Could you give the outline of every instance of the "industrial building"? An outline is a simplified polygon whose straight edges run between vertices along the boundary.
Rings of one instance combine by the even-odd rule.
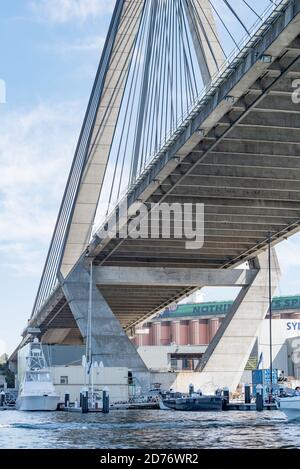
[[[195,370],[199,362],[218,330],[226,316],[230,312],[233,305],[232,301],[216,302],[179,305],[165,311],[150,321],[141,326],[136,328],[136,334],[133,341],[142,359],[152,371],[174,371]],[[272,304],[273,330],[273,366],[285,372],[285,376],[292,376],[300,379],[300,362],[298,365],[295,355],[300,344],[300,296],[275,297]],[[269,315],[261,325],[255,345],[246,368],[256,367],[260,363],[265,368],[269,367]],[[299,336],[299,344],[294,341]]]

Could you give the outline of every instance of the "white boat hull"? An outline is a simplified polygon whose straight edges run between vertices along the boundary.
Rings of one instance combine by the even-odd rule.
[[[298,397],[291,397],[283,398],[279,400],[279,409],[287,416],[288,420],[293,420],[300,419],[300,397],[296,396]]]
[[[51,396],[37,396],[33,395],[31,396],[22,396],[18,397],[16,404],[17,410],[22,411],[56,411],[58,404],[60,400],[59,396],[55,395]]]

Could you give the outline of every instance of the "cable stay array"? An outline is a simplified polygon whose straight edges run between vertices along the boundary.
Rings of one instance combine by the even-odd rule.
[[[105,91],[106,78],[112,62],[116,64],[115,68],[122,67],[121,56],[127,46],[124,42],[129,35],[128,31],[132,26],[127,18],[136,21],[142,5],[142,10],[135,38],[127,55],[131,59],[123,64],[124,72],[118,80],[126,78],[120,106],[116,117],[112,141],[104,174],[99,183],[102,187],[97,211],[94,215],[86,242],[87,248],[92,234],[124,196],[137,182],[154,158],[159,154],[166,143],[178,130],[193,108],[202,98],[210,87],[231,63],[267,21],[269,16],[288,0],[117,0],[108,35],[100,63],[57,220],[34,306],[32,316],[36,315],[49,298],[56,286],[82,182],[88,165],[99,146],[99,140],[110,117],[108,113],[114,107],[121,84],[117,81],[114,88],[106,98],[106,111],[99,116],[99,106]],[[122,8],[127,3],[127,13],[122,16]]]

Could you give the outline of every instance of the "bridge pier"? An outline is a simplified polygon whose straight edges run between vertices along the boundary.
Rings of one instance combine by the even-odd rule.
[[[118,298],[118,292],[124,292],[124,288],[147,287],[150,296],[153,289],[160,287],[200,288],[206,286],[240,286],[241,290],[232,308],[203,357],[199,370],[193,373],[179,373],[173,387],[179,391],[186,391],[192,381],[196,389],[200,388],[207,393],[214,392],[215,388],[227,386],[233,392],[240,381],[253,346],[260,326],[268,311],[269,299],[268,252],[263,252],[251,261],[251,270],[235,269],[213,270],[207,269],[124,267],[94,266],[93,271],[92,296],[92,351],[95,360],[103,362],[105,367],[127,367],[133,371],[144,390],[149,388],[150,378],[148,370],[125,332],[126,328],[119,321],[118,313],[111,302],[109,304],[101,290],[110,298]],[[63,292],[84,340],[86,340],[87,332],[89,297],[90,273],[81,261],[62,284]],[[275,250],[272,248],[272,293],[274,294],[278,285],[280,271]],[[130,317],[130,301],[126,306],[126,297],[124,297],[124,307]],[[142,300],[147,304],[147,296]]]
[[[142,387],[143,390],[148,390],[150,385],[150,375],[144,363],[103,296],[95,283],[92,284],[92,351],[93,359],[98,362],[102,362],[106,368],[123,367],[130,369],[135,377]],[[84,268],[82,264],[78,264],[68,277],[62,284],[62,288],[65,296],[84,341],[86,341],[87,335],[89,296],[90,277],[89,272]]]
[[[256,275],[250,285],[243,287],[236,300],[230,312],[225,319],[215,337],[209,346],[203,358],[198,371],[193,374],[180,373],[177,377],[174,387],[179,391],[185,391],[192,381],[196,389],[200,388],[204,393],[212,393],[218,388],[228,387],[231,393],[235,391],[241,379],[260,327],[269,309],[269,285],[268,252],[262,252],[252,262],[258,270]],[[273,247],[272,252],[272,295],[274,295],[278,286],[281,273],[275,249]]]

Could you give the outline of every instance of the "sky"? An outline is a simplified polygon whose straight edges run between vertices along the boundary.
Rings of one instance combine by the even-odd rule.
[[[0,355],[5,351],[12,352],[20,340],[20,336],[30,315],[59,207],[102,49],[115,0],[0,0],[0,103],[2,84],[6,85],[6,102],[0,104]],[[283,273],[278,294],[300,294],[300,234],[282,243],[277,249]],[[207,301],[234,298],[235,292],[231,289],[205,289],[203,298]]]

